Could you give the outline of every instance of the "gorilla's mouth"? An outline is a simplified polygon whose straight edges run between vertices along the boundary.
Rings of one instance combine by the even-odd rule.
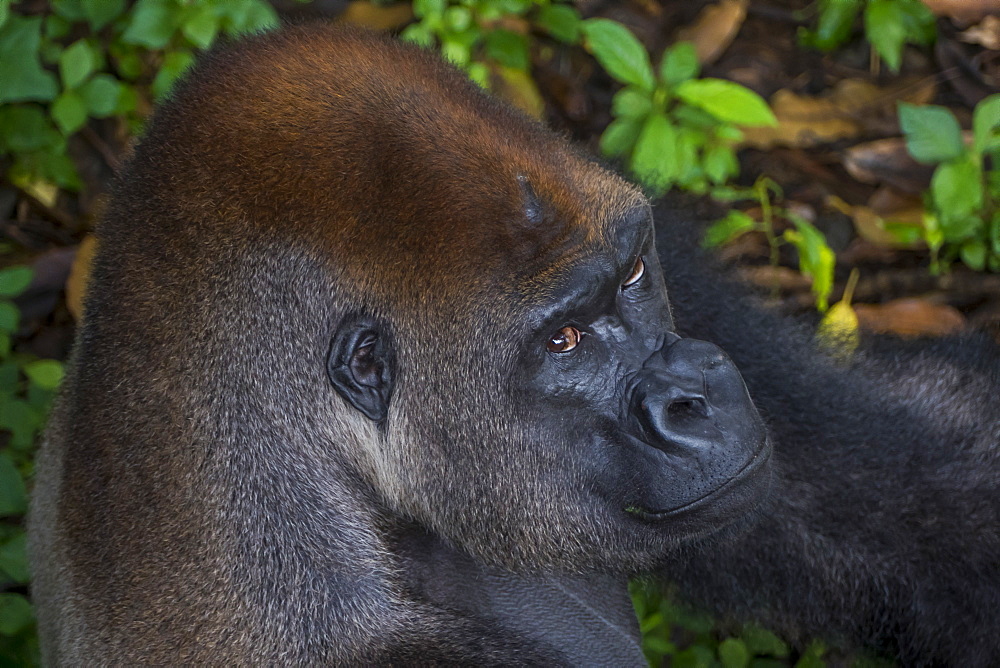
[[[630,514],[647,521],[659,521],[673,519],[699,511],[706,506],[720,502],[725,505],[745,505],[749,509],[756,505],[758,498],[762,496],[756,488],[765,476],[762,476],[770,460],[772,449],[769,440],[765,439],[747,462],[726,481],[695,499],[673,508],[664,510],[651,510],[636,504],[630,504],[624,509]]]

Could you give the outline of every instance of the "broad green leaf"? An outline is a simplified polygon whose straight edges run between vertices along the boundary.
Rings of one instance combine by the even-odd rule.
[[[1000,94],[994,94],[980,101],[975,107],[973,120],[974,144],[976,151],[982,154],[1000,149]]]
[[[707,228],[703,241],[703,247],[712,248],[724,245],[744,234],[757,229],[757,222],[744,212],[737,210],[730,210],[725,217],[717,221]]]
[[[766,102],[754,92],[738,84],[721,79],[705,78],[682,82],[676,89],[676,95],[686,103],[700,108],[722,121],[744,126],[777,126],[777,120]]]
[[[220,17],[210,5],[193,5],[185,17],[181,26],[182,33],[196,48],[203,49],[209,47],[214,41],[220,27]]]
[[[867,37],[872,45],[893,72],[898,72],[901,61],[902,50],[907,38],[905,11],[900,0],[870,0],[865,10],[864,19]]]
[[[942,162],[958,157],[964,150],[960,126],[952,113],[946,108],[932,105],[918,106],[900,102],[898,110],[901,129],[906,137],[907,149],[917,162],[931,164]]]
[[[274,8],[267,2],[263,0],[242,0],[238,2],[229,1],[215,6],[224,18],[223,25],[227,34],[231,36],[261,32],[273,29],[278,26],[279,22],[278,16]]]
[[[98,61],[98,57],[86,39],[79,39],[61,52],[59,59],[59,69],[64,89],[72,89],[79,85],[94,72]]]
[[[38,55],[41,38],[42,18],[11,15],[0,30],[0,104],[11,102],[28,101],[48,101],[53,99],[59,90],[56,78],[52,73],[43,69]]]
[[[19,367],[17,363],[11,360],[0,362],[0,403],[6,400],[19,390],[18,386],[20,375]],[[7,357],[0,353],[0,359]]]
[[[33,275],[32,268],[25,266],[14,266],[3,269],[0,269],[0,297],[15,297],[23,293],[30,283]]]
[[[829,51],[843,44],[850,36],[856,16],[862,5],[862,0],[821,0],[820,5],[820,14],[816,29],[816,31],[804,34],[803,40],[806,44],[824,51]]]
[[[62,380],[64,371],[62,363],[56,360],[50,359],[40,359],[27,364],[22,368],[25,374],[31,382],[44,389],[52,390],[57,389]]]
[[[28,627],[34,620],[32,606],[24,596],[14,593],[0,593],[0,635],[12,636]]]
[[[27,509],[27,494],[23,479],[10,458],[6,453],[0,452],[0,516],[20,515]]]
[[[687,41],[679,41],[665,52],[661,61],[659,73],[660,79],[669,86],[675,86],[686,80],[696,77],[700,71],[700,64],[698,60],[697,53],[692,43]]]
[[[761,655],[779,658],[787,657],[790,652],[788,645],[772,632],[756,625],[747,625],[739,635],[753,655],[757,656]]]
[[[84,21],[87,17],[81,0],[50,0],[51,5],[56,14],[70,21]]]
[[[131,19],[121,39],[127,43],[140,45],[152,49],[162,49],[167,45],[176,30],[179,13],[167,0],[139,0],[130,12]]]
[[[699,148],[705,144],[705,134],[696,128],[678,126],[675,133],[675,161],[677,165],[676,181],[686,188],[694,188],[704,181],[704,175],[698,158]]]
[[[414,15],[418,18],[422,18],[434,15],[442,15],[447,5],[447,0],[413,0],[413,9]]]
[[[525,71],[529,68],[530,62],[528,39],[525,35],[504,29],[498,29],[486,33],[485,44],[487,55],[505,66]]]
[[[971,239],[962,244],[960,251],[960,256],[962,260],[967,266],[976,271],[983,271],[986,265],[987,251],[985,242],[981,239]]]
[[[740,640],[736,638],[728,638],[720,642],[717,650],[719,658],[725,668],[744,668],[749,664],[750,658],[750,654],[745,644]]]
[[[974,230],[975,224],[970,231],[966,219],[975,214],[982,208],[983,202],[982,173],[978,163],[970,159],[961,158],[943,163],[934,171],[931,182],[931,195],[940,219],[941,226],[947,240],[958,241]]]
[[[706,175],[712,183],[717,185],[722,184],[739,173],[739,163],[731,146],[724,144],[712,144],[705,149],[702,160],[702,164]]]
[[[79,92],[91,117],[103,118],[116,114],[124,86],[113,77],[106,74],[98,74],[85,84]]]
[[[473,17],[471,12],[467,7],[453,6],[448,8],[444,15],[444,23],[450,31],[461,32],[471,28],[473,21]]]
[[[61,145],[65,140],[52,124],[41,108],[35,105],[0,105],[0,150],[6,149],[21,154]]]
[[[11,434],[8,446],[17,449],[25,449],[31,446],[37,433],[42,425],[41,415],[25,400],[11,398],[0,404],[0,429],[7,429]]]
[[[108,23],[121,15],[125,8],[125,0],[82,0],[82,8],[87,19],[94,31],[99,30]]]
[[[0,0],[0,29],[6,23],[10,15],[10,6],[11,0]]]
[[[45,36],[51,40],[58,40],[68,35],[72,26],[70,22],[60,16],[55,14],[51,14],[45,18],[44,31]]]
[[[569,5],[550,4],[541,8],[535,18],[535,23],[551,34],[557,39],[568,44],[575,44],[579,40],[581,28],[581,17],[575,8]]]
[[[170,51],[164,59],[163,64],[152,83],[151,89],[156,99],[163,99],[176,81],[194,62],[194,56],[189,50]]]
[[[427,48],[433,46],[435,38],[431,30],[423,23],[413,23],[403,30],[400,36],[404,41],[408,41],[416,44],[422,47]]]
[[[603,155],[613,158],[618,157],[630,152],[635,145],[642,127],[642,119],[623,117],[612,122],[603,133],[600,140],[600,148]]]
[[[458,41],[447,36],[442,42],[441,47],[441,55],[450,62],[460,67],[464,67],[470,62],[471,54],[469,46],[463,42]]]
[[[27,560],[26,545],[26,533],[22,529],[0,546],[0,571],[4,572],[14,582],[23,584],[29,582],[30,576]]]
[[[582,28],[586,41],[587,47],[610,76],[623,83],[633,85],[650,92],[655,88],[655,80],[651,63],[644,47],[632,33],[622,24],[606,19],[589,19],[583,22]]]
[[[649,116],[644,123],[631,156],[630,167],[637,177],[647,185],[656,190],[665,190],[676,178],[678,174],[676,135],[676,129],[664,115],[657,113]]]
[[[0,303],[0,330],[9,333],[14,333],[17,329],[20,319],[20,311],[13,303],[7,300],[2,300]]]
[[[639,118],[643,118],[651,112],[653,107],[649,94],[639,89],[632,87],[625,87],[615,94],[612,103],[612,114],[616,117]]]
[[[56,99],[51,108],[50,113],[56,124],[65,135],[69,135],[77,131],[86,123],[88,116],[86,103],[80,94],[72,90],[66,90]]]

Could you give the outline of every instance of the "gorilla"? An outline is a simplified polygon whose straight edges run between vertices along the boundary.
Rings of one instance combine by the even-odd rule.
[[[827,361],[811,348],[807,331],[759,309],[694,249],[688,212],[661,204],[658,224],[642,192],[553,133],[491,98],[429,52],[378,35],[330,26],[300,25],[208,53],[158,112],[133,155],[97,233],[100,247],[68,376],[39,455],[28,534],[43,655],[46,664],[312,664],[642,665],[625,581],[632,575],[656,572],[683,583],[691,596],[726,615],[763,619],[791,635],[818,633],[888,651],[911,663],[987,663],[1000,649],[996,629],[1000,599],[997,354],[981,343],[872,349],[849,368]]]

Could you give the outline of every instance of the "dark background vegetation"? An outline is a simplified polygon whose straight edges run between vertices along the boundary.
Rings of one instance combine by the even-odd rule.
[[[281,21],[343,20],[393,32],[442,52],[476,81],[631,173],[654,196],[671,189],[689,192],[710,224],[705,239],[778,309],[814,320],[820,342],[849,356],[858,337],[874,331],[901,336],[942,336],[979,329],[1000,338],[1000,7],[988,0],[625,0],[417,0],[413,2],[348,2],[341,0],[0,0],[0,591],[0,666],[38,663],[22,522],[32,478],[32,453],[59,383],[81,309],[94,228],[106,203],[108,189],[155,104],[202,51],[218,41],[277,26]],[[636,582],[632,588],[651,663],[681,666],[804,666],[877,664],[879,659],[842,653],[820,641],[794,648],[764,629],[730,625],[687,609],[670,597]]]

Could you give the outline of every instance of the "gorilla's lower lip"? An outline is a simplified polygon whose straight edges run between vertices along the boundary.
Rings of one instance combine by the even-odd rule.
[[[678,507],[666,510],[649,510],[632,504],[626,509],[630,514],[646,520],[659,521],[672,518],[691,511],[725,493],[754,474],[769,461],[771,452],[769,441],[765,440],[751,458],[730,478],[723,484],[699,497]]]

